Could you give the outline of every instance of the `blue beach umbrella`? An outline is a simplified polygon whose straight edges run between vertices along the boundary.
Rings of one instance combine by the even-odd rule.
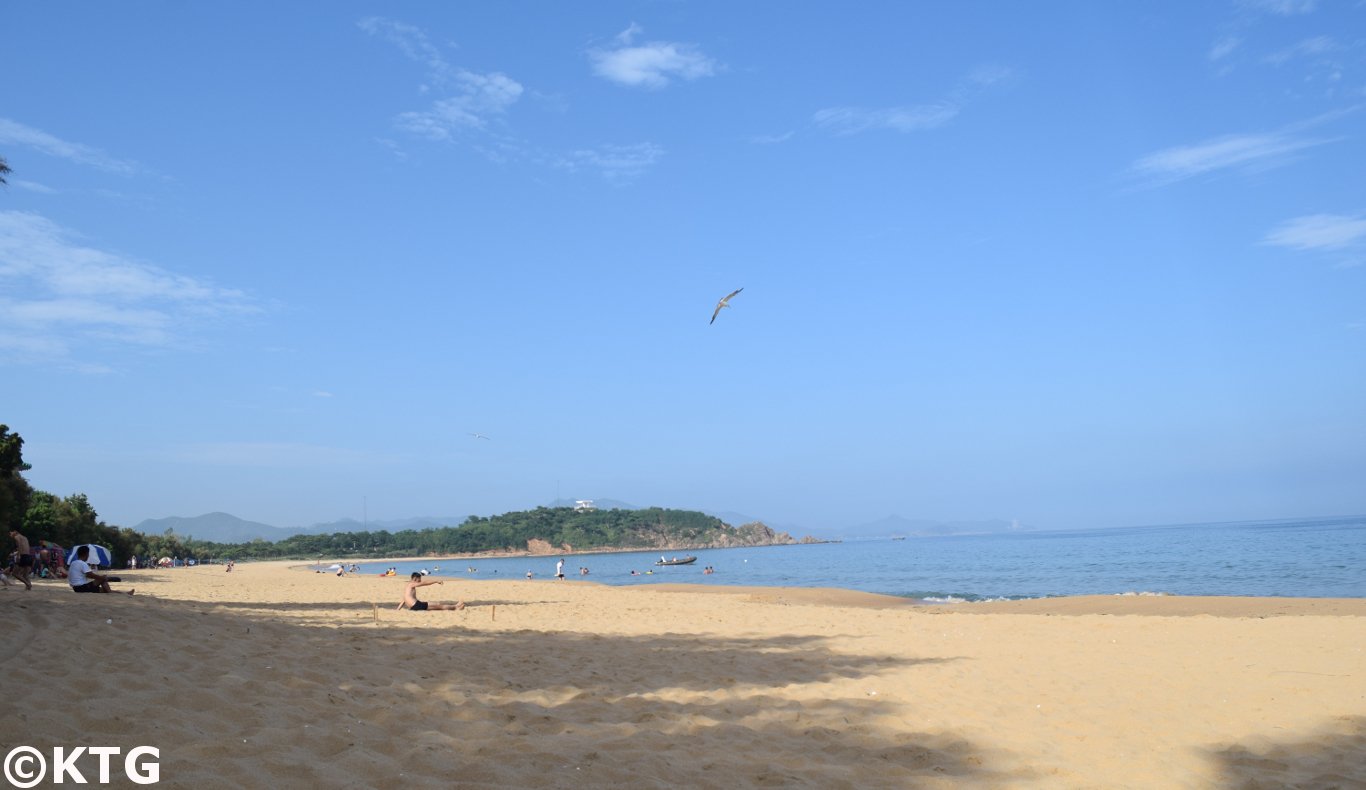
[[[112,557],[110,551],[105,547],[94,544],[81,544],[89,547],[89,556],[87,560],[90,564],[103,569],[108,569],[112,567]],[[69,565],[76,557],[76,551],[81,547],[78,545],[71,548],[67,554],[67,564]]]

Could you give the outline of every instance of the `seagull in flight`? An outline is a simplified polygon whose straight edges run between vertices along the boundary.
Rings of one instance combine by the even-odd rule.
[[[720,300],[717,305],[710,322],[709,323],[714,324],[714,322],[721,309],[729,307],[728,301],[741,292],[744,288],[741,288],[734,291]]]
[[[480,433],[469,432],[471,433],[467,434],[474,438],[479,439],[490,440],[490,437],[489,437]]]

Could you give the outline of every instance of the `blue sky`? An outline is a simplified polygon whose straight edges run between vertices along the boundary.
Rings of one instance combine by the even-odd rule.
[[[0,417],[23,438],[33,484],[62,495],[83,491],[111,524],[220,511],[285,527],[343,518],[486,514],[531,507],[561,496],[746,513],[818,533],[891,515],[944,520],[1009,518],[1047,529],[1366,512],[1366,4],[1323,0],[1218,3],[458,3],[6,4],[0,11],[0,153],[14,170],[0,196]],[[718,298],[745,288],[710,326]]]

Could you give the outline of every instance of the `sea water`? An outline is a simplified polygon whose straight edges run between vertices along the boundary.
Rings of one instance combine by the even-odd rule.
[[[424,569],[441,578],[501,579],[525,583],[529,570],[534,580],[554,579],[556,561],[563,556],[567,583],[585,580],[613,585],[645,585],[657,583],[845,588],[936,602],[951,602],[1093,594],[1160,594],[1319,597],[1366,597],[1366,516],[1352,517],[1067,531],[1025,531],[987,535],[929,537],[715,550],[667,550],[666,557],[697,556],[695,565],[655,567],[661,552],[596,553],[497,558],[439,559],[396,563],[379,560],[362,563],[361,573],[380,573],[393,566],[401,577]]]

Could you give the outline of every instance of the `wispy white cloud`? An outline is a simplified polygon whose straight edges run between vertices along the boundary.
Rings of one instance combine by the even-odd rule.
[[[18,145],[32,148],[46,154],[80,164],[93,166],[99,169],[123,175],[131,175],[139,169],[135,162],[115,158],[94,147],[64,140],[41,130],[4,118],[0,118],[0,144]]]
[[[379,17],[369,17],[358,22],[358,27],[370,35],[378,37],[398,47],[408,58],[424,65],[433,79],[441,81],[447,78],[452,71],[450,64],[446,61],[437,47],[431,43],[424,31],[412,25]]]
[[[534,93],[504,72],[477,72],[454,65],[420,27],[379,17],[369,17],[357,23],[361,31],[395,46],[402,54],[422,68],[424,81],[419,89],[429,100],[428,107],[399,114],[394,119],[395,128],[417,138],[435,141],[456,141],[496,163],[517,162],[556,167],[567,172],[595,173],[611,183],[624,184],[641,176],[663,156],[663,147],[650,143],[585,147],[566,154],[533,146],[509,131],[511,112],[526,95],[553,111],[564,112],[563,98]],[[634,24],[616,36],[614,52],[638,49],[632,43],[642,30]],[[378,137],[375,142],[389,150],[399,161],[408,158],[403,146],[394,140]],[[660,73],[676,74],[670,67],[660,66]]]
[[[394,120],[397,128],[432,140],[449,140],[463,132],[488,132],[490,123],[504,116],[523,94],[524,88],[518,81],[500,72],[477,72],[451,65],[422,30],[414,26],[378,17],[360,20],[358,26],[365,32],[395,45],[403,54],[423,67],[428,82],[421,86],[422,92],[441,95],[426,109],[402,113]]]
[[[1328,141],[1320,139],[1298,138],[1280,133],[1259,134],[1229,135],[1191,145],[1168,148],[1143,157],[1133,166],[1138,172],[1175,181],[1226,168],[1263,163]]]
[[[1237,65],[1238,58],[1232,56],[1235,51],[1242,52],[1254,46],[1259,37],[1252,34],[1253,29],[1266,25],[1290,24],[1289,18],[1312,13],[1318,6],[1317,0],[1235,0],[1232,14],[1223,22],[1221,34],[1207,54],[1208,60],[1217,66],[1217,71],[1220,76],[1231,74]],[[1294,56],[1295,52],[1281,52],[1265,58],[1264,53],[1248,54],[1252,58],[1260,57],[1263,62],[1280,64]]]
[[[74,363],[70,356],[91,346],[168,347],[186,343],[201,323],[227,315],[258,311],[244,293],[76,243],[65,230],[40,215],[24,212],[0,211],[0,346],[27,356],[38,352],[60,363]]]
[[[1287,221],[1269,233],[1264,240],[1266,244],[1306,251],[1339,251],[1359,246],[1366,242],[1366,215],[1315,214],[1294,218]]]
[[[655,164],[664,155],[664,148],[650,142],[631,145],[605,145],[590,149],[576,150],[556,163],[562,168],[574,172],[585,169],[596,172],[609,181],[616,183],[622,183],[634,180]]]
[[[1229,35],[1221,38],[1214,43],[1207,56],[1209,60],[1213,62],[1222,60],[1229,56],[1243,43],[1240,37]]]
[[[389,138],[375,138],[375,142],[389,151],[398,161],[406,161],[408,158],[408,154],[398,142]]]
[[[58,194],[58,190],[49,186],[35,182],[18,179],[14,179],[11,183],[16,187],[41,194],[48,195]]]
[[[1294,16],[1313,12],[1317,6],[1317,0],[1241,0],[1241,5],[1247,10],[1281,16]]]
[[[934,129],[947,123],[959,114],[960,108],[956,105],[948,102],[940,104],[874,109],[859,107],[833,107],[820,110],[813,115],[813,120],[816,125],[837,135],[849,135],[876,129],[906,132]]]
[[[813,114],[812,121],[816,126],[830,133],[843,136],[876,130],[888,130],[902,133],[935,129],[948,123],[960,114],[962,109],[988,88],[1011,80],[1015,73],[1009,68],[988,65],[979,67],[957,82],[944,99],[924,104],[881,108],[842,106],[824,108]]]
[[[779,144],[787,141],[795,135],[795,131],[789,131],[784,133],[775,135],[755,135],[750,138],[750,142],[762,145],[770,145]]]
[[[1291,46],[1281,50],[1266,57],[1266,61],[1275,65],[1282,65],[1293,59],[1304,57],[1312,58],[1326,55],[1340,51],[1342,47],[1332,38],[1328,36],[1318,36],[1302,40]]]
[[[1192,144],[1165,148],[1140,158],[1130,167],[1134,174],[1156,185],[1168,184],[1194,177],[1229,169],[1263,169],[1280,165],[1290,161],[1295,153],[1330,142],[1335,138],[1309,137],[1304,134],[1311,129],[1323,125],[1355,109],[1345,111],[1329,113],[1270,132],[1226,135]]]
[[[652,41],[636,44],[634,39],[644,31],[639,25],[633,23],[614,38],[614,47],[589,50],[588,54],[595,74],[616,83],[630,86],[657,89],[667,86],[674,79],[694,80],[716,74],[721,68],[719,63],[705,54],[694,44],[664,41]]]
[[[485,129],[490,119],[504,114],[521,96],[523,89],[519,83],[501,73],[478,74],[461,70],[456,76],[452,90],[454,95],[435,101],[428,110],[403,113],[396,120],[396,127],[435,140],[447,140],[460,131]]]

